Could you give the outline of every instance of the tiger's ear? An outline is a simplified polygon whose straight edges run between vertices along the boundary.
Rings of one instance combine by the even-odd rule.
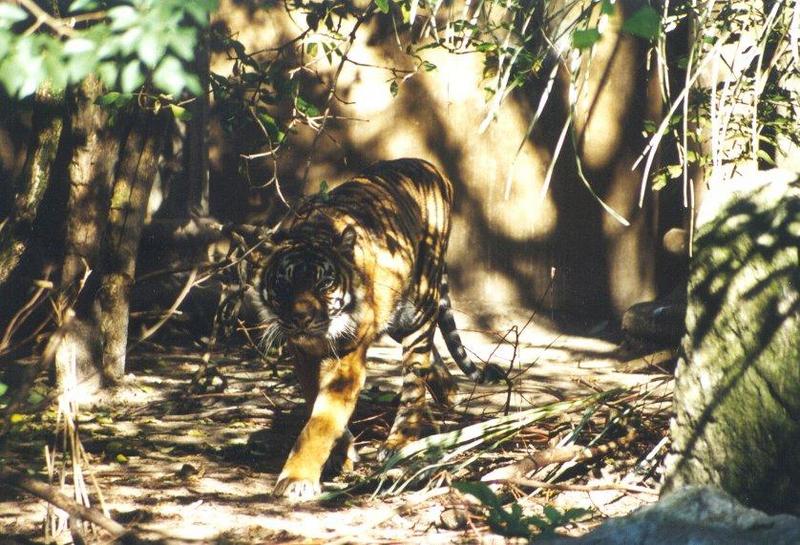
[[[352,225],[347,225],[340,235],[337,245],[337,250],[343,255],[351,259],[353,258],[355,244],[357,240],[357,233],[355,229]]]

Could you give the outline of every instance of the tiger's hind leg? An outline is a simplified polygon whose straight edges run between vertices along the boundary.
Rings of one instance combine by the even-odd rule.
[[[390,432],[379,454],[379,459],[385,459],[403,446],[419,437],[423,418],[426,410],[426,390],[430,390],[438,402],[446,403],[455,389],[455,384],[443,362],[434,363],[434,353],[433,338],[436,326],[435,317],[431,322],[402,338],[403,356],[403,378],[399,407]]]

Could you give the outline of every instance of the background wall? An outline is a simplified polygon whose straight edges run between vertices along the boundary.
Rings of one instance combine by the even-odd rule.
[[[479,318],[506,314],[512,309],[537,307],[556,319],[565,315],[587,317],[619,316],[629,305],[655,297],[656,234],[652,198],[646,199],[643,210],[637,205],[641,172],[630,167],[644,145],[642,129],[645,118],[657,119],[660,108],[656,82],[648,78],[645,45],[634,38],[606,30],[589,68],[589,77],[577,101],[575,120],[578,136],[574,144],[567,138],[546,194],[541,188],[567,113],[567,76],[563,67],[542,117],[530,135],[525,134],[547,81],[513,91],[483,134],[478,129],[488,111],[480,57],[428,50],[424,58],[438,67],[430,72],[421,71],[402,83],[395,98],[390,91],[391,72],[379,67],[414,68],[414,61],[402,52],[406,44],[390,29],[373,25],[354,45],[348,56],[360,64],[345,63],[337,85],[337,101],[327,134],[316,142],[306,183],[302,176],[314,135],[308,127],[300,127],[278,161],[280,186],[289,199],[301,192],[318,191],[320,181],[337,182],[375,160],[408,156],[423,157],[438,165],[456,186],[456,214],[449,255],[451,281],[459,308]],[[284,207],[276,201],[274,185],[257,190],[250,187],[272,177],[272,160],[248,161],[249,184],[243,177],[240,153],[251,153],[252,134],[225,135],[219,128],[212,131],[212,210],[221,215],[275,220]],[[216,28],[229,30],[252,51],[274,47],[296,35],[297,29],[282,9],[257,10],[231,2],[220,10],[225,19],[214,22]],[[585,175],[597,193],[632,224],[626,228],[604,212],[579,179],[574,157],[577,150]],[[321,53],[315,67],[322,82],[308,78],[303,85],[315,85],[321,104],[337,63],[331,66]],[[212,70],[229,74],[230,62],[222,51],[212,56]]]

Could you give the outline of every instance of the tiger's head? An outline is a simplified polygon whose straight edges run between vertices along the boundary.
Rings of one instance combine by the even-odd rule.
[[[277,232],[273,237],[273,248],[259,275],[260,318],[265,327],[263,341],[267,349],[277,341],[284,341],[302,348],[320,351],[335,348],[339,341],[355,335],[355,322],[352,315],[356,300],[354,281],[353,255],[357,235],[353,226],[347,226],[340,234],[334,231],[306,233],[302,231]]]

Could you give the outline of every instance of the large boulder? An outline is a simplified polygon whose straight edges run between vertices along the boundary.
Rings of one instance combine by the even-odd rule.
[[[800,504],[800,388],[800,186],[796,173],[776,170],[753,173],[713,186],[705,196],[698,218],[688,286],[687,334],[683,341],[684,355],[676,370],[675,406],[676,414],[671,427],[672,447],[666,462],[665,491],[674,490],[688,484],[710,484],[721,488],[745,504],[770,512],[796,512]]]
[[[591,533],[579,538],[562,537],[534,541],[546,545],[774,545],[795,545],[800,543],[800,518],[788,515],[771,516],[759,511],[745,507],[725,493],[711,487],[687,487],[664,497],[656,504],[642,508],[631,515],[610,520]]]

